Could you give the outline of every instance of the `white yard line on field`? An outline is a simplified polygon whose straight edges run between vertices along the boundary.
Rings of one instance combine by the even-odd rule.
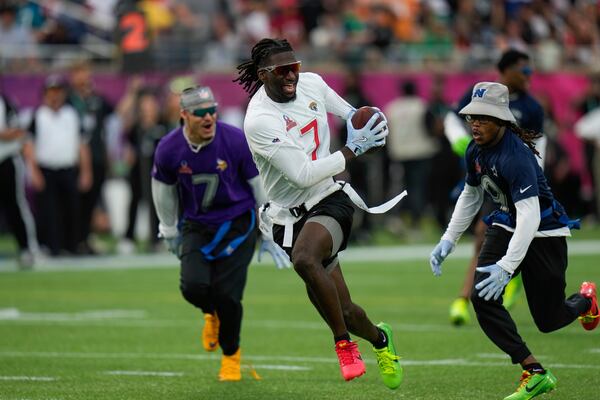
[[[66,358],[87,359],[148,359],[191,360],[219,360],[219,355],[191,354],[155,353],[89,353],[67,352],[31,352],[1,351],[0,357],[27,358],[51,358],[62,359]],[[508,362],[499,362],[495,361],[489,362],[473,361],[462,358],[453,358],[451,359],[415,360],[402,359],[401,364],[409,366],[451,366],[474,367],[487,367],[510,366]],[[333,357],[305,357],[269,355],[245,355],[244,358],[250,361],[262,361],[267,360],[285,362],[291,362],[313,364],[337,364],[337,359]],[[600,365],[596,364],[572,364],[548,362],[549,366],[560,368],[587,369],[596,369],[600,370]],[[364,363],[371,364],[376,364],[375,360],[367,359]],[[299,366],[285,366],[294,368]],[[274,364],[266,364],[271,366]]]
[[[193,326],[197,321],[185,319],[170,320],[166,319],[152,319],[146,316],[144,320],[145,310],[104,310],[88,311],[77,313],[24,313],[15,308],[8,308],[0,310],[0,323],[30,326],[43,325],[63,325],[68,326],[72,325],[93,327],[99,325],[113,328],[170,329]],[[255,330],[268,330],[321,331],[326,329],[326,325],[319,321],[302,321],[245,319],[244,325]],[[409,324],[392,321],[388,321],[397,332],[419,332],[436,334],[442,332],[454,333],[459,332],[480,332],[477,325],[466,326],[458,328],[449,324]],[[589,332],[576,326],[564,328],[561,332],[565,334],[578,336],[589,335]],[[519,331],[526,332],[539,332],[535,326],[524,326]]]
[[[589,350],[589,352],[594,353],[599,353],[600,355],[600,348],[593,348]]]
[[[137,376],[150,376],[171,377],[177,377],[185,375],[181,372],[171,372],[149,371],[136,371],[118,370],[113,371],[106,371],[105,374],[110,375],[114,375]]]
[[[51,381],[55,381],[59,378],[51,377],[29,376],[0,376],[0,381],[43,381],[47,382]]]
[[[296,371],[305,371],[312,370],[312,368],[303,366],[285,365],[263,364],[255,364],[251,367],[255,369],[266,370],[273,370]],[[242,368],[251,368],[248,366],[244,366],[243,364]]]
[[[55,271],[74,271],[123,269],[153,269],[174,268],[178,266],[178,260],[172,255],[168,253],[158,254],[118,255],[78,257],[67,257],[45,258],[39,261],[34,268],[34,271],[50,272]],[[435,244],[412,245],[376,247],[354,247],[340,253],[340,258],[346,262],[372,262],[415,261],[424,261],[429,259],[429,255]],[[600,240],[571,240],[568,244],[570,255],[595,255],[600,254]],[[466,242],[458,245],[452,253],[451,258],[466,259],[472,257],[472,243]],[[0,272],[13,272],[17,270],[15,260],[0,260]],[[261,263],[257,263],[256,257],[253,261],[255,267],[267,266],[272,267],[273,261],[267,256]]]
[[[76,321],[100,321],[116,319],[140,319],[148,317],[146,311],[142,310],[97,310],[83,311],[71,313],[36,313],[22,312],[15,308],[8,308],[4,309],[0,309],[0,321],[5,320],[36,321],[57,321],[61,322]]]

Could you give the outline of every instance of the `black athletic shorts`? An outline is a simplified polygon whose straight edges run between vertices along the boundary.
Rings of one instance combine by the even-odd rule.
[[[327,268],[336,258],[338,253],[346,248],[351,231],[353,220],[354,207],[352,202],[346,193],[340,189],[322,200],[310,210],[302,216],[300,220],[293,225],[293,239],[291,248],[287,248],[282,246],[284,234],[284,226],[280,225],[274,224],[273,229],[273,233],[274,241],[284,249],[291,259],[292,249],[302,228],[309,218],[320,216],[328,216],[334,219],[341,227],[343,237],[339,249],[327,259],[323,261],[323,266]]]

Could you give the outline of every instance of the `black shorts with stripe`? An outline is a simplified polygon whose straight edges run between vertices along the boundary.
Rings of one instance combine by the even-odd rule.
[[[322,200],[305,214],[302,217],[293,227],[293,234],[292,247],[284,247],[282,246],[285,229],[283,225],[274,224],[273,229],[273,237],[275,242],[284,249],[291,259],[292,249],[302,228],[309,218],[319,216],[328,216],[334,219],[340,226],[342,231],[343,237],[341,244],[338,250],[322,263],[326,268],[336,258],[338,253],[346,248],[351,231],[353,220],[354,207],[352,202],[346,193],[340,190],[328,196]]]

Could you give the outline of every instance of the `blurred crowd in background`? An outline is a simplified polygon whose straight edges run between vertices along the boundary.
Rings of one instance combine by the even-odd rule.
[[[381,229],[411,240],[420,237],[424,219],[443,230],[463,185],[464,171],[461,158],[454,154],[444,132],[443,117],[454,107],[445,99],[443,75],[436,74],[426,96],[420,84],[406,76],[395,79],[397,97],[384,104],[365,93],[365,73],[388,67],[394,72],[412,68],[427,71],[428,63],[438,62],[448,71],[492,70],[502,50],[513,47],[531,53],[537,71],[575,70],[584,81],[584,90],[574,95],[575,100],[559,105],[570,109],[575,118],[566,124],[555,118],[556,110],[546,96],[533,92],[547,112],[544,130],[549,139],[544,168],[554,192],[572,217],[583,217],[585,223],[593,224],[600,220],[599,176],[594,176],[593,161],[599,162],[600,139],[577,139],[583,158],[583,168],[573,168],[572,149],[561,139],[578,118],[600,108],[600,68],[599,2],[572,0],[525,1],[365,0],[71,0],[20,1],[0,0],[0,65],[6,77],[28,72],[45,76],[40,102],[30,107],[17,107],[16,124],[30,135],[33,149],[28,155],[28,194],[42,250],[50,255],[87,255],[107,252],[165,251],[157,236],[157,220],[151,203],[150,174],[154,150],[160,138],[179,124],[179,92],[198,83],[196,71],[222,71],[232,80],[237,62],[248,57],[252,45],[262,37],[286,36],[310,70],[337,71],[344,76],[338,91],[354,106],[381,104],[389,118],[390,136],[386,150],[357,159],[341,178],[350,181],[371,206],[409,186],[410,197],[384,218],[356,213],[354,240],[365,245],[373,242],[373,233]],[[78,115],[79,123],[61,130],[54,143],[40,142],[46,128],[57,125],[39,112],[42,106]],[[109,72],[127,76],[127,86],[117,99],[108,99],[95,82],[97,74]],[[241,127],[246,104],[219,108],[219,119]],[[55,166],[67,162],[74,172],[51,193],[47,189]],[[344,125],[338,123],[333,133],[332,151],[344,144]],[[105,234],[115,238],[115,247],[102,247],[96,237]],[[66,160],[61,152],[67,142],[80,156]],[[159,84],[146,77],[157,70],[169,77]],[[0,92],[9,102],[14,94],[0,87]],[[0,231],[6,231],[6,221],[0,221]],[[67,129],[74,130],[65,142]],[[59,151],[43,151],[48,146]]]
[[[84,53],[106,67],[122,66],[124,70],[146,70],[158,68],[172,70],[196,68],[209,69],[231,68],[247,55],[251,46],[263,37],[285,36],[302,59],[313,63],[384,66],[401,63],[417,67],[433,62],[464,69],[489,67],[507,47],[526,50],[538,61],[538,68],[544,70],[600,64],[600,2],[591,0],[238,0],[0,0],[0,61],[4,68],[21,71],[59,64],[78,54]]]

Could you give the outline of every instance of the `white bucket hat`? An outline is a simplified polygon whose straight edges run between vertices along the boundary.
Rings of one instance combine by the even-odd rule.
[[[494,117],[504,121],[517,122],[509,107],[509,97],[508,88],[503,84],[492,82],[479,82],[474,86],[472,94],[471,102],[459,111],[459,115],[484,115]]]

